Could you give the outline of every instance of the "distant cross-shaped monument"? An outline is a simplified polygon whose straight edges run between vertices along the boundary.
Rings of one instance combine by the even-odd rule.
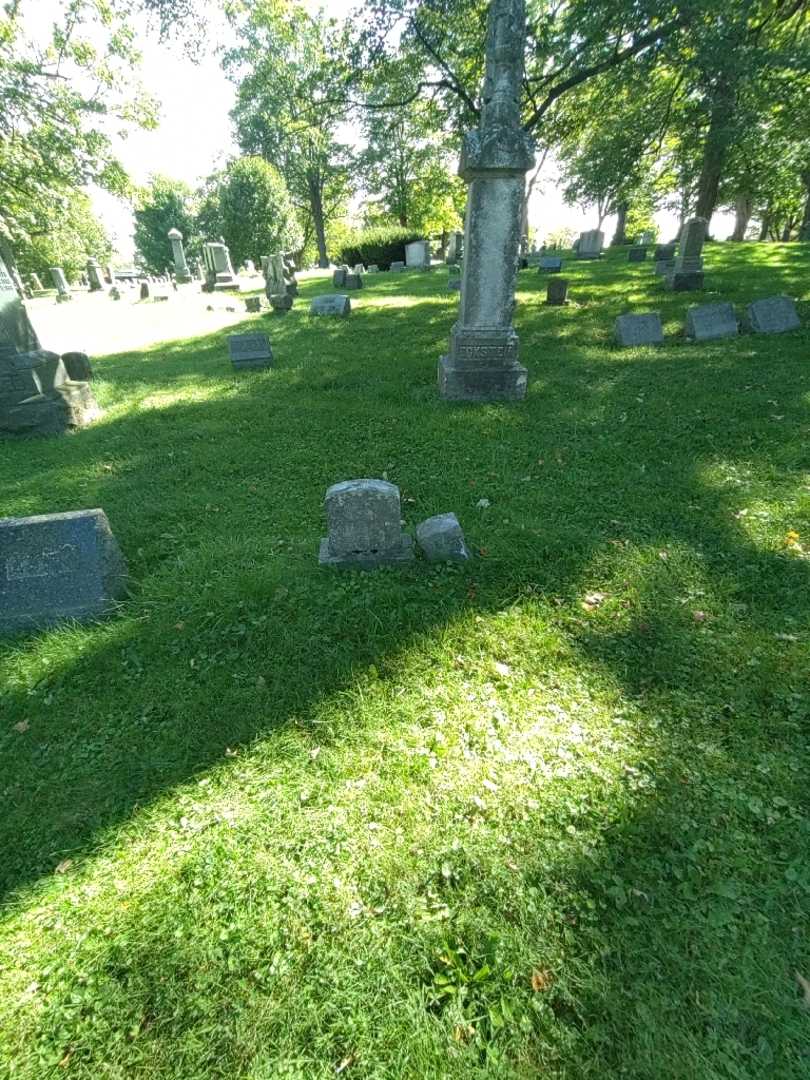
[[[525,172],[534,164],[533,146],[520,122],[520,101],[524,66],[525,28],[525,0],[492,0],[488,16],[486,68],[480,126],[465,136],[458,173],[469,184],[464,239],[464,254],[459,317],[452,331],[449,354],[439,362],[439,393],[448,400],[494,401],[523,399],[526,391],[527,370],[518,363],[518,337],[511,323],[520,245]]]

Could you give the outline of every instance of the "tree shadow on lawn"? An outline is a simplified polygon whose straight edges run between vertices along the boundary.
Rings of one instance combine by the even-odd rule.
[[[673,906],[714,903],[699,861],[718,854],[667,834],[668,807],[693,796],[700,845],[727,820],[729,789],[684,782],[683,748],[670,749],[684,724],[716,732],[711,747],[696,742],[690,767],[696,774],[733,776],[741,800],[751,763],[739,727],[762,744],[796,738],[796,725],[806,720],[808,562],[759,546],[750,519],[734,516],[750,502],[749,487],[771,482],[770,497],[794,498],[810,467],[805,446],[781,438],[808,425],[807,378],[800,360],[767,358],[773,342],[735,342],[724,348],[628,354],[611,364],[566,341],[533,368],[530,395],[522,407],[450,407],[438,401],[433,390],[439,331],[446,335],[446,310],[428,308],[404,355],[379,356],[395,339],[389,320],[368,319],[360,347],[331,325],[314,331],[308,355],[262,375],[228,376],[219,339],[198,349],[199,374],[218,378],[212,397],[189,404],[176,401],[117,415],[69,439],[36,443],[35,493],[31,493],[24,445],[10,447],[13,468],[0,489],[13,514],[103,506],[130,562],[136,589],[116,619],[101,626],[21,639],[7,647],[0,665],[3,683],[2,891],[10,894],[86,854],[138,808],[222,761],[225,751],[281,728],[310,722],[321,700],[346,688],[372,663],[383,680],[397,681],[406,652],[470,610],[486,616],[514,604],[541,602],[554,612],[586,669],[603,669],[638,707],[659,718],[657,760],[661,797],[654,807],[642,801],[606,835],[600,849],[566,874],[585,888],[596,864],[615,870],[625,902],[602,896],[597,910],[604,925],[627,926],[640,900],[629,892],[620,868],[632,860],[640,893],[655,894],[665,933]],[[316,567],[324,489],[337,479],[385,473],[402,488],[408,527],[432,513],[455,509],[481,557],[450,575],[416,567],[347,578]],[[616,598],[617,630],[599,611],[593,619],[580,608],[582,594],[601,588]],[[683,962],[669,1006],[689,993],[689,950],[717,948],[697,933],[674,955]],[[157,395],[187,362],[178,348],[150,369],[150,386]],[[651,978],[661,941],[651,941],[621,963]],[[739,671],[742,648],[725,646],[743,624],[756,646],[757,666]],[[712,597],[737,613],[704,623],[694,623],[693,609],[710,606]],[[752,907],[741,900],[729,918],[729,950],[740,948],[739,921]],[[781,881],[782,865],[769,866],[765,825],[759,873]],[[129,378],[114,360],[100,365],[103,379]],[[615,1010],[603,994],[586,1005],[592,1015]],[[796,914],[771,914],[781,931]]]

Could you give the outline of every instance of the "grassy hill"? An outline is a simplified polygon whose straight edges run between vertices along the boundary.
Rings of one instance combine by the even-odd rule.
[[[810,245],[708,245],[706,294],[665,294],[648,263],[630,266],[621,250],[597,264],[566,261],[572,303],[564,309],[544,307],[545,277],[531,270],[520,273],[516,322],[531,383],[523,405],[455,407],[438,400],[434,381],[458,302],[443,273],[369,276],[349,321],[310,318],[307,299],[330,284],[311,280],[288,317],[246,317],[245,328],[267,327],[277,362],[272,372],[234,373],[223,333],[97,360],[95,389],[106,416],[71,438],[0,444],[0,511],[5,517],[102,506],[129,562],[134,591],[110,621],[0,643],[0,1075],[16,1078],[396,1078],[798,1079],[807,1077],[810,1018],[794,973],[810,977],[810,605]],[[435,513],[455,510],[477,557],[467,565],[342,574],[317,567],[326,486],[341,479],[383,476],[401,487],[406,528]],[[688,304],[723,298],[738,304],[784,291],[798,298],[804,330],[695,346],[680,336]],[[610,340],[616,314],[660,309],[669,340],[658,349],[618,350]]]

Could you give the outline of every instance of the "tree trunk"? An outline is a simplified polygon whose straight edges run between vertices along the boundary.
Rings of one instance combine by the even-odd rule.
[[[782,231],[781,238],[781,242],[789,242],[796,223],[795,219],[789,217]]]
[[[801,241],[810,241],[810,169],[802,172],[802,178],[806,191],[806,197],[803,212],[802,221],[799,230],[798,239]]]
[[[732,129],[736,106],[736,88],[731,79],[725,75],[719,77],[712,94],[711,113],[709,128],[704,146],[703,158],[698,185],[696,216],[704,218],[709,223],[715,209],[718,197],[719,187],[732,138]]]
[[[767,241],[771,225],[772,215],[771,210],[765,210],[762,215],[758,240],[761,242]]]
[[[623,201],[618,204],[617,209],[617,222],[615,232],[610,244],[611,247],[623,246],[629,242],[626,233],[626,225],[629,206],[627,202]]]
[[[319,173],[310,173],[307,178],[310,198],[310,205],[313,221],[316,244],[318,251],[318,263],[320,268],[328,268],[329,260],[326,246],[324,213],[323,208],[323,194]]]
[[[740,242],[744,241],[746,233],[753,211],[753,198],[748,194],[738,194],[735,200],[735,224],[733,232],[730,238],[733,242]]]

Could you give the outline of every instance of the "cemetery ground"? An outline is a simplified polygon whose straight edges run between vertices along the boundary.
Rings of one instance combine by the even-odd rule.
[[[706,248],[706,293],[667,294],[647,263],[628,265],[626,250],[592,263],[566,260],[570,306],[544,307],[546,276],[520,273],[516,322],[530,389],[523,405],[453,406],[438,400],[435,371],[459,302],[442,272],[368,276],[348,321],[310,318],[308,299],[330,288],[326,277],[304,282],[295,309],[285,317],[245,316],[244,327],[269,330],[276,368],[237,374],[229,366],[225,332],[94,359],[102,420],[69,438],[3,444],[0,495],[3,516],[103,507],[131,567],[132,595],[106,623],[15,638],[0,645],[0,885],[6,905],[0,940],[0,1074],[7,1077],[351,1078],[806,1078],[810,1064],[810,892],[807,765],[810,736],[810,247],[755,244]],[[317,567],[324,490],[335,480],[382,477],[400,485],[407,529],[431,514],[455,510],[477,557],[468,564],[340,573]],[[688,305],[718,299],[746,303],[782,291],[798,297],[804,330],[694,345],[679,337]],[[620,351],[610,339],[617,314],[661,310],[667,341],[657,347]]]

